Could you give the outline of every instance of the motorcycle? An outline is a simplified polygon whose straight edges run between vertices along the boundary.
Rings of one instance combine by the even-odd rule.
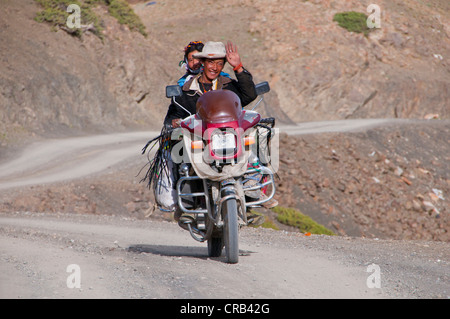
[[[180,128],[167,130],[159,136],[160,146],[147,174],[161,178],[163,166],[172,174],[178,213],[181,214],[178,222],[181,227],[189,232],[193,239],[207,243],[209,257],[221,257],[224,246],[227,263],[239,263],[239,229],[252,223],[255,219],[249,213],[253,207],[259,207],[273,198],[276,191],[274,173],[270,167],[270,140],[273,134],[275,122],[274,118],[262,119],[260,114],[254,110],[263,99],[263,95],[271,90],[267,81],[254,86],[260,99],[252,110],[243,110],[239,97],[234,92],[227,90],[210,91],[202,95],[198,100],[196,113],[182,120]],[[176,85],[166,87],[166,96],[179,105],[175,98],[182,94],[180,87]],[[165,156],[170,149],[170,161],[164,160]],[[155,138],[144,147],[143,152]]]

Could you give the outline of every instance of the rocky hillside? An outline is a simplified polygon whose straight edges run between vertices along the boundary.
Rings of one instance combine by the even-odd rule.
[[[259,35],[264,42],[265,54],[271,62],[267,73],[285,111],[295,121],[330,119],[376,117],[422,118],[430,113],[436,113],[444,119],[450,116],[450,66],[449,62],[450,46],[450,3],[444,0],[436,1],[401,0],[376,2],[381,11],[381,28],[373,31],[366,37],[360,33],[350,33],[332,21],[336,13],[348,11],[366,12],[367,8],[374,1],[331,1],[327,0],[301,1],[283,0],[269,5],[267,1],[250,1],[258,7],[258,12],[250,25],[250,31]]]
[[[164,60],[153,52],[151,39],[147,39],[138,32],[131,32],[109,15],[104,7],[98,6],[95,11],[101,19],[104,27],[102,40],[91,32],[85,32],[80,39],[60,29],[54,31],[50,25],[34,21],[35,16],[42,8],[33,0],[2,1],[0,13],[0,130],[0,141],[3,146],[15,143],[18,137],[25,137],[30,135],[59,137],[71,134],[83,134],[91,132],[116,131],[139,127],[151,128],[154,119],[156,101],[152,100],[152,96],[160,95],[164,84],[157,86],[158,80],[156,75],[169,77]]]
[[[339,133],[303,136],[299,137],[284,135],[280,136],[280,143],[283,147],[280,162],[278,185],[276,197],[287,207],[296,207],[340,235],[401,239],[412,239],[450,241],[448,210],[450,206],[449,145],[450,130],[449,121],[439,121],[431,122],[421,120],[412,124],[399,124],[351,134]]]
[[[88,31],[79,39],[60,29],[54,31],[51,26],[34,20],[41,7],[33,0],[1,1],[0,16],[0,141],[3,146],[14,144],[18,136],[59,136],[68,134],[141,128],[158,128],[167,108],[164,86],[173,82],[183,73],[178,67],[183,47],[191,40],[236,41],[245,65],[254,75],[256,81],[269,80],[273,90],[266,98],[268,103],[259,109],[267,115],[276,116],[281,122],[364,117],[397,117],[422,118],[430,114],[440,118],[449,118],[450,82],[449,63],[450,43],[449,2],[444,0],[381,1],[381,28],[373,31],[366,37],[362,34],[351,33],[337,25],[332,18],[337,13],[347,11],[366,12],[370,1],[288,0],[273,2],[261,0],[189,1],[189,5],[180,5],[180,1],[172,0],[151,2],[129,1],[146,27],[147,37],[131,31],[109,15],[104,5],[99,4],[94,10],[101,20],[103,40]]]
[[[367,37],[360,33],[350,33],[333,21],[334,15],[341,12],[354,11],[365,13],[371,1],[334,1],[324,0],[304,1],[292,0],[270,1],[260,0],[194,1],[188,6],[180,6],[178,1],[164,1],[152,6],[136,5],[135,9],[147,26],[149,34],[165,48],[167,60],[173,65],[178,61],[180,55],[174,57],[171,52],[179,52],[188,40],[233,40],[239,45],[245,64],[253,73],[257,80],[268,80],[273,89],[267,114],[275,114],[280,120],[297,122],[314,120],[371,117],[422,118],[430,114],[437,114],[441,118],[449,118],[450,82],[449,65],[450,39],[449,2],[444,0],[436,1],[379,1],[381,28],[372,30]]]

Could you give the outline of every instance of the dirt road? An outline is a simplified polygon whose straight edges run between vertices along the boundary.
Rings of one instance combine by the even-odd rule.
[[[158,132],[134,132],[130,133],[113,134],[54,140],[48,140],[34,144],[25,149],[19,157],[12,161],[0,166],[0,189],[58,182],[88,176],[103,171],[109,167],[134,157],[139,158],[139,151],[152,136],[156,136]]]
[[[195,242],[174,223],[132,219],[119,216],[21,213],[10,211],[0,213],[0,298],[321,298],[446,298],[450,296],[448,243],[435,242],[390,241],[343,237],[313,236],[261,229],[244,228],[240,235],[241,258],[238,265],[227,265],[222,258],[208,258],[206,245]],[[156,132],[138,132],[50,141],[30,146],[16,160],[0,165],[0,188],[4,194],[20,188],[47,183],[55,183],[77,178],[104,174],[125,163],[143,161],[139,152],[143,144]],[[361,129],[361,122],[342,122],[341,130]],[[336,129],[337,122],[324,125],[316,124],[317,130]],[[370,120],[367,125],[384,124]],[[302,134],[287,127],[291,133]]]
[[[0,216],[1,251],[0,298],[254,298],[410,298],[447,297],[448,287],[449,259],[442,252],[446,245],[441,243],[378,241],[352,238],[317,236],[308,237],[298,234],[260,229],[245,228],[241,233],[241,254],[240,263],[235,265],[226,264],[223,258],[208,258],[206,246],[189,239],[189,235],[173,223],[129,220],[117,217],[82,215],[9,214]],[[67,267],[74,264],[79,266],[80,286],[72,288],[66,283],[73,270],[67,273]],[[367,281],[377,283],[368,277],[376,273],[367,268],[373,264],[379,266],[381,288],[368,288]]]
[[[288,234],[247,230],[242,232],[241,252],[245,255],[238,265],[228,265],[221,259],[208,259],[205,246],[189,240],[189,235],[172,223],[139,222],[92,216],[62,216],[58,218],[47,216],[31,216],[9,217],[2,216],[0,221],[2,229],[2,284],[1,297],[24,298],[69,298],[73,297],[90,298],[320,298],[325,297],[368,298],[385,296],[383,289],[368,289],[366,285],[366,265],[348,267],[329,260],[325,253],[308,250],[309,239],[288,236]],[[69,274],[65,269],[72,264],[79,264],[81,272],[81,289],[69,289],[65,283]]]

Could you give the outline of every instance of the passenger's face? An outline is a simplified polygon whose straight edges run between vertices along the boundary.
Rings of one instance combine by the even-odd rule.
[[[198,59],[193,57],[193,55],[199,53],[199,51],[193,51],[189,53],[187,59],[189,68],[194,71],[199,69],[201,66],[201,61]]]
[[[205,59],[204,64],[204,70],[203,72],[207,79],[207,80],[212,81],[217,78],[220,74],[224,67],[224,59]]]

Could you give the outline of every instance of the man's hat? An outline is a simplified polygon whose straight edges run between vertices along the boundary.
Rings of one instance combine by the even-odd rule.
[[[194,58],[207,58],[212,59],[225,58],[226,56],[226,52],[225,45],[221,42],[213,42],[209,41],[211,42],[206,42],[203,48],[202,52],[193,55]]]

